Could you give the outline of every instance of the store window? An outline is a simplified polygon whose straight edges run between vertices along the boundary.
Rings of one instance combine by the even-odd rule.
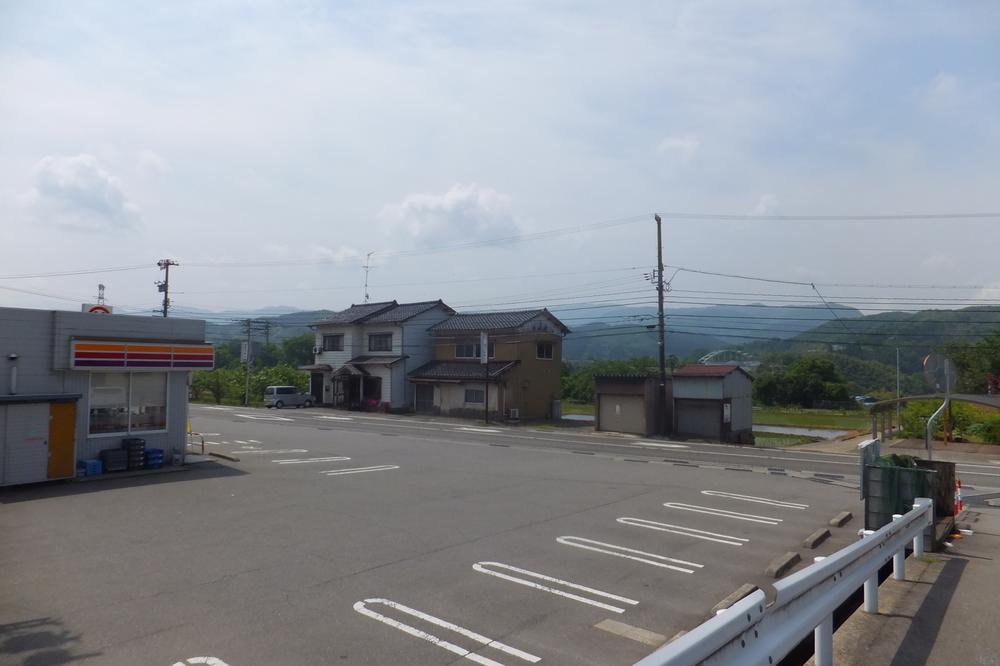
[[[470,404],[483,404],[485,401],[485,391],[480,389],[465,389],[465,403]]]
[[[168,377],[165,372],[135,373],[91,373],[89,404],[89,434],[134,433],[167,429],[166,412]]]

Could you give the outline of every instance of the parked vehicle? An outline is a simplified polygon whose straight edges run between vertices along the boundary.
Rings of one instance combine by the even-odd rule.
[[[269,408],[273,407],[279,409],[286,406],[303,407],[312,407],[314,403],[313,396],[300,390],[296,387],[292,386],[267,386],[264,392],[264,403],[265,407]]]

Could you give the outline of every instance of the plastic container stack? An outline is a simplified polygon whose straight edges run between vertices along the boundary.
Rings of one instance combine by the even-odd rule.
[[[128,469],[128,452],[123,449],[104,449],[99,452],[99,457],[105,472],[110,472],[123,471]]]
[[[137,470],[145,468],[145,440],[141,438],[126,438],[122,440],[122,449],[127,453],[127,470]]]
[[[158,469],[162,467],[164,460],[164,450],[157,448],[149,448],[145,450],[145,465],[147,468]]]
[[[95,476],[103,473],[103,465],[101,460],[97,459],[89,459],[85,460],[77,460],[77,476]]]

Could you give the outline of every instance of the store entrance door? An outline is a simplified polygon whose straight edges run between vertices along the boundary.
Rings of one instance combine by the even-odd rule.
[[[69,478],[75,476],[75,441],[76,419],[76,404],[72,402],[55,402],[50,404],[48,459],[47,478],[53,479]]]

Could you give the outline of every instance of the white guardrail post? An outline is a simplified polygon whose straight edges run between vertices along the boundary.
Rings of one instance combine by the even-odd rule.
[[[933,501],[926,498],[917,498],[912,510],[904,515],[896,515],[890,523],[826,558],[817,557],[811,565],[776,582],[774,601],[767,607],[765,591],[758,590],[638,662],[635,666],[774,666],[813,632],[816,666],[832,666],[833,613],[861,586],[865,589],[864,611],[874,613],[878,612],[878,570],[891,559],[894,564],[894,576],[901,580],[905,575],[905,549],[912,543],[915,557],[923,554],[923,535],[927,527],[933,524]]]

